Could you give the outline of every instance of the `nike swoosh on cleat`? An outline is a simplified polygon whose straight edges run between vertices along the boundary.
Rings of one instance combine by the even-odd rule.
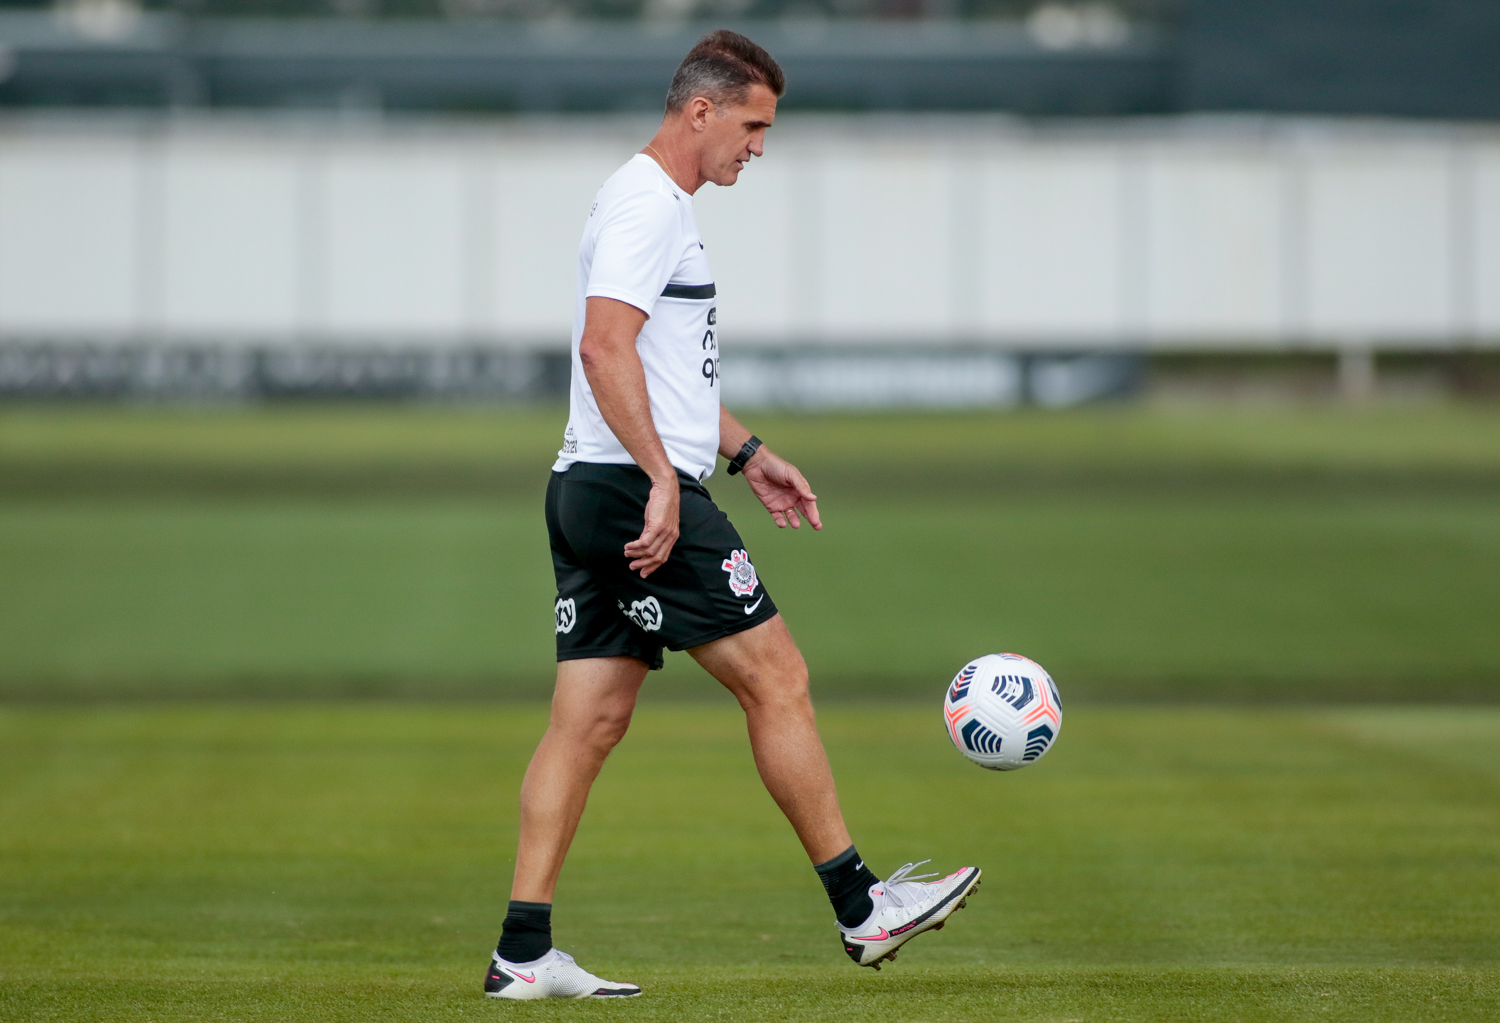
[[[535,983],[535,974],[528,976],[513,970],[509,970],[508,972],[517,978],[528,983]]]
[[[877,935],[865,936],[858,936],[850,935],[848,940],[861,941],[882,941],[888,939],[890,936],[886,929],[882,927]]]
[[[748,615],[752,614],[764,599],[764,592],[762,595],[754,604],[747,606],[743,609],[745,614]]]

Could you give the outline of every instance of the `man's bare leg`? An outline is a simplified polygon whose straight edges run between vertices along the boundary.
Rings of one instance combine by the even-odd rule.
[[[817,732],[808,690],[806,666],[779,614],[759,626],[688,651],[738,698],[746,713],[756,763],[766,787],[794,827],[818,873],[837,916],[844,950],[857,965],[875,967],[894,958],[906,941],[926,931],[942,927],[979,884],[980,870],[967,866],[934,882],[923,884],[924,874],[907,881],[914,866],[909,863],[881,883],[858,856],[844,823],[826,754]]]
[[[627,730],[647,665],[635,658],[617,657],[560,661],[548,728],[527,769],[521,792],[520,832],[512,894],[499,943],[485,977],[484,990],[488,997],[507,999],[566,997],[629,997],[641,994],[637,985],[606,980],[581,969],[570,957],[554,952],[551,940],[551,902],[561,868],[585,807],[589,790],[608,754]]]
[[[817,730],[808,688],[807,666],[779,614],[758,626],[689,650],[690,654],[737,698],[745,712],[755,762],[765,786],[792,825],[813,863],[820,864],[837,856],[853,845],[843,819],[829,763]]]
[[[530,763],[521,788],[518,848],[511,899],[531,903],[551,903],[560,871],[586,805],[589,790],[608,754],[627,731],[640,687],[649,669],[643,661],[628,657],[614,657],[560,661],[549,726]]]

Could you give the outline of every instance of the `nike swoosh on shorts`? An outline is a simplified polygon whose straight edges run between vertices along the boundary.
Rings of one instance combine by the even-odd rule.
[[[743,609],[745,614],[748,615],[752,614],[758,607],[764,599],[764,592],[762,595],[754,604],[747,606]]]

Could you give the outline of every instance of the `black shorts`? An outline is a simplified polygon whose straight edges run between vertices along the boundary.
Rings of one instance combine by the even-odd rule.
[[[623,546],[640,537],[651,480],[635,465],[575,463],[563,472],[554,472],[548,485],[545,507],[557,587],[555,614],[558,661],[618,655],[636,657],[655,669],[663,667],[662,647],[676,651],[696,646],[748,629],[773,617],[778,611],[757,576],[738,533],[701,484],[680,471],[680,534],[667,562],[645,579],[629,569]]]

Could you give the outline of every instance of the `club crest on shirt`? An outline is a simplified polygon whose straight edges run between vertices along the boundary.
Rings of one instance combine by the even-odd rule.
[[[643,601],[633,601],[627,610],[623,602],[617,602],[620,609],[633,624],[645,631],[659,631],[662,625],[663,617],[662,609],[657,599],[653,596],[647,596]]]
[[[735,597],[747,597],[754,592],[758,584],[757,574],[745,550],[731,551],[728,558],[722,562],[721,568],[729,574],[728,584]]]

